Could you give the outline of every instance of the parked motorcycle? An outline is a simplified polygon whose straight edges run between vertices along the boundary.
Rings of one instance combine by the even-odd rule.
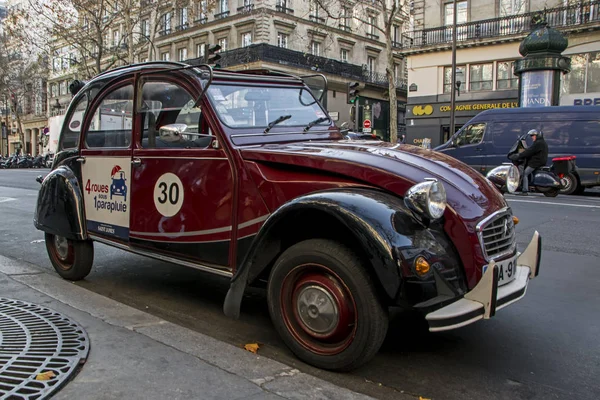
[[[529,181],[529,191],[541,193],[548,197],[556,197],[563,187],[561,180],[553,171],[556,167],[554,164],[552,167],[542,167],[534,170]],[[518,167],[522,166],[523,169],[519,168],[521,173],[526,166],[525,161],[517,161],[518,155],[529,147],[526,142],[527,134],[523,134],[512,146],[507,155],[510,160]],[[522,179],[521,181],[517,190],[520,190],[522,186]],[[527,179],[527,177],[521,177],[523,179]],[[561,163],[564,161],[559,161],[557,162]]]
[[[26,156],[20,157],[17,162],[17,168],[31,168],[33,164],[33,159],[29,156],[28,155]]]
[[[41,168],[45,167],[44,158],[42,155],[37,155],[32,161],[32,168]]]

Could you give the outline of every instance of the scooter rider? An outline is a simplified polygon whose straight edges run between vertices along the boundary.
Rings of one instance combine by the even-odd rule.
[[[522,188],[521,195],[528,195],[529,187],[528,177],[536,169],[544,166],[547,164],[548,152],[548,146],[543,137],[542,132],[535,129],[533,129],[528,132],[528,136],[532,136],[533,144],[515,157],[514,161],[518,161],[525,160],[525,164],[526,166],[522,175]]]

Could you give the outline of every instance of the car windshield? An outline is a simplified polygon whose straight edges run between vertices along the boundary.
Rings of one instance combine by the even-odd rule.
[[[261,128],[261,132],[271,124],[274,132],[279,127],[300,127],[304,128],[318,119],[328,117],[308,89],[300,87],[265,87],[233,85],[223,85],[213,84],[208,89],[209,98],[222,122],[230,128]],[[330,121],[326,120],[315,124],[313,130],[318,131],[320,126],[328,126]]]

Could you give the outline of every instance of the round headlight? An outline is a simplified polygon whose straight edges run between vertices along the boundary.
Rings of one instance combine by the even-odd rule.
[[[446,193],[443,184],[432,178],[426,178],[425,182],[418,183],[409,189],[405,197],[405,204],[414,212],[429,219],[434,220],[438,219],[442,217],[446,207]]]
[[[517,167],[513,165],[511,165],[507,173],[506,186],[509,193],[513,193],[517,190],[519,183],[520,179],[519,172]]]

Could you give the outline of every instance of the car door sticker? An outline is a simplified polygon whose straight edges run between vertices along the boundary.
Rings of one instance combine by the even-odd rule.
[[[87,157],[85,162],[82,166],[82,175],[84,188],[83,192],[88,231],[117,237],[127,240],[129,236],[129,204],[130,197],[129,186],[131,171],[130,157]]]
[[[165,173],[157,179],[154,189],[154,203],[159,213],[165,217],[171,217],[177,214],[181,210],[184,199],[184,189],[181,181],[178,176],[172,173]]]

